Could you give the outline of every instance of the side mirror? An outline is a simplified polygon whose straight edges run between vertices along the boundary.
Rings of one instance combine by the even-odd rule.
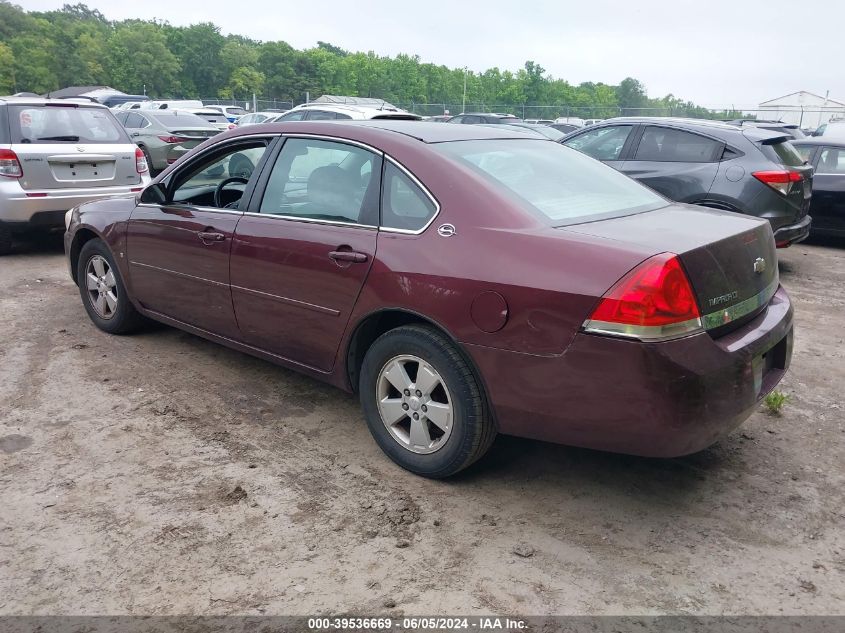
[[[165,204],[167,200],[167,194],[165,186],[161,183],[153,183],[144,189],[140,196],[140,202],[145,203],[159,205]]]

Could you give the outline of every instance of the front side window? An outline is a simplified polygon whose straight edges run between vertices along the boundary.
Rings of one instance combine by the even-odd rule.
[[[557,143],[529,139],[491,140],[458,141],[433,144],[434,149],[481,175],[490,185],[509,197],[526,210],[548,221],[553,227],[611,217],[618,217],[651,210],[666,206],[667,202],[653,191],[611,168]]]
[[[804,162],[809,161],[811,157],[813,152],[813,148],[809,146],[804,146],[800,147],[794,146],[800,155]]]
[[[379,184],[377,175],[380,171],[381,158],[367,149],[332,141],[292,138],[286,141],[272,170],[260,207],[260,212],[318,221],[339,222],[376,226],[378,213]]]
[[[236,208],[246,186],[266,151],[267,145],[262,140],[248,143],[237,143],[221,153],[215,152],[214,156],[193,163],[177,176],[176,185],[172,195],[173,202],[185,204],[223,208]]]
[[[13,143],[116,143],[129,143],[125,130],[119,124],[110,111],[104,108],[79,107],[75,106],[9,106],[9,119]]]
[[[715,162],[719,156],[718,149],[722,147],[722,143],[700,135],[677,129],[649,126],[645,129],[633,160],[641,161],[701,163],[708,162]]]
[[[437,207],[427,195],[400,169],[389,161],[385,163],[382,199],[382,209],[381,226],[385,228],[412,231],[418,231],[424,228],[437,212]]]
[[[618,160],[626,141],[633,127],[625,124],[624,126],[610,126],[587,131],[566,141],[565,145],[581,152],[596,159],[605,161]]]
[[[831,148],[825,148],[821,154],[818,163],[817,174],[845,174],[845,149]]]

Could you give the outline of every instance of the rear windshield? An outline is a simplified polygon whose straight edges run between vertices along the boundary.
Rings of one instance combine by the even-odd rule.
[[[776,163],[786,166],[798,167],[804,165],[804,159],[791,143],[783,141],[783,142],[767,143],[761,144],[761,149],[766,157]]]
[[[431,145],[433,148],[475,171],[496,187],[517,199],[523,206],[548,220],[555,226],[633,214],[666,206],[667,202],[651,190],[598,161],[562,145],[541,140],[492,140],[456,141]]]
[[[13,143],[76,143],[81,144],[104,143],[129,143],[129,137],[108,109],[73,106],[10,106],[10,126]]]
[[[237,116],[241,116],[247,114],[246,110],[242,108],[238,107],[227,107],[226,110],[229,114]]]

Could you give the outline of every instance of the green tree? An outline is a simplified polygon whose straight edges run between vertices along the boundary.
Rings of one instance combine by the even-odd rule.
[[[132,94],[140,94],[145,88],[148,94],[156,96],[169,96],[180,89],[177,77],[181,66],[176,57],[167,47],[166,37],[158,25],[147,22],[124,22],[116,31],[109,41],[107,47],[107,67],[112,86]]]
[[[15,59],[11,48],[0,41],[0,95],[16,93],[15,66]]]

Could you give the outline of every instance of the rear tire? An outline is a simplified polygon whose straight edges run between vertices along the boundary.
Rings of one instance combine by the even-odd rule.
[[[380,336],[368,350],[363,362],[359,384],[361,401],[367,423],[374,438],[385,453],[398,465],[419,475],[431,478],[446,478],[467,467],[485,454],[495,438],[496,430],[483,390],[468,363],[451,341],[435,328],[422,325],[410,325],[394,329]]]
[[[12,249],[12,231],[5,225],[0,222],[0,255],[5,255],[11,253]]]
[[[84,307],[92,321],[99,329],[112,334],[125,334],[138,330],[146,319],[139,314],[130,300],[118,268],[110,251],[101,239],[91,239],[82,247],[77,265],[77,282]]]

